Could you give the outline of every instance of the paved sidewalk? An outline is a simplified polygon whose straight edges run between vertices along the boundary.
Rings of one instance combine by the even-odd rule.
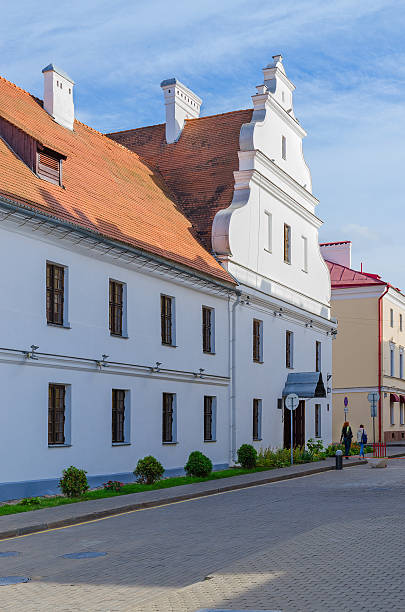
[[[244,488],[315,474],[334,469],[335,465],[335,457],[320,462],[298,465],[198,483],[179,486],[171,488],[137,493],[102,499],[88,501],[16,514],[0,516],[0,540],[6,538],[84,522],[135,510],[167,504],[187,499],[191,499]],[[366,461],[361,460],[357,457],[352,457],[344,462],[344,467],[366,464]],[[405,455],[405,448],[392,448],[387,452],[390,457]]]

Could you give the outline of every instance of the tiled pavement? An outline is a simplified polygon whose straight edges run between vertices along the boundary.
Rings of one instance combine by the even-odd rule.
[[[78,611],[193,612],[200,608],[306,611],[395,610],[404,611],[403,562],[405,482],[405,459],[391,459],[388,469],[374,470],[364,466],[255,487],[132,513],[86,524],[0,542],[0,552],[13,550],[22,553],[17,557],[0,558],[0,575],[28,575],[33,580],[26,584],[0,588],[0,611]],[[107,551],[106,557],[76,560],[62,558],[63,554],[80,550]]]

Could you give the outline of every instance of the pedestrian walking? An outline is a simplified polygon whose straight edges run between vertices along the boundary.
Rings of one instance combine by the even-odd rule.
[[[363,459],[365,458],[364,449],[364,445],[367,444],[367,433],[363,425],[361,423],[360,426],[357,432],[357,441],[360,446],[359,458],[363,457]]]
[[[342,443],[343,442],[345,446],[345,458],[348,459],[349,457],[351,444],[353,436],[353,434],[350,426],[348,421],[345,421],[343,425],[342,430],[340,442]]]

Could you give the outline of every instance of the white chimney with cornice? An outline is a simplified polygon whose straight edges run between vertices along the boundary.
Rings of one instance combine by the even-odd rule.
[[[73,93],[74,81],[63,71],[51,63],[42,70],[44,77],[44,86],[43,107],[54,119],[58,123],[64,127],[73,130],[74,120],[74,110]]]
[[[166,140],[168,144],[175,142],[179,139],[186,119],[195,118],[199,118],[202,100],[189,89],[175,78],[171,78],[161,82],[161,88],[163,89],[166,109]]]

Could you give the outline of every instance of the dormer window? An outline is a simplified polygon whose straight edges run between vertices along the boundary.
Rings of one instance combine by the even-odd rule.
[[[58,185],[62,185],[62,160],[61,156],[52,150],[43,148],[37,150],[37,155],[36,172],[39,177],[50,182]]]

